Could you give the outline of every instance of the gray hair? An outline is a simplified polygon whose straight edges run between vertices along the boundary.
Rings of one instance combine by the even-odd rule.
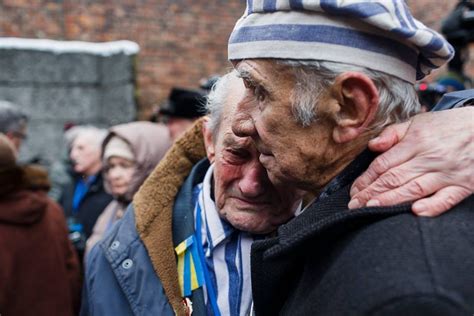
[[[208,125],[215,139],[221,123],[222,119],[222,113],[228,96],[229,96],[231,89],[231,85],[230,83],[233,78],[237,78],[238,74],[236,70],[232,70],[232,71],[224,75],[217,80],[214,84],[207,98],[206,107],[207,114],[210,119]]]
[[[64,136],[67,144],[70,149],[75,141],[78,137],[89,137],[93,143],[94,147],[101,148],[103,142],[108,133],[106,129],[99,128],[92,125],[79,125],[73,127],[67,131]]]
[[[11,102],[0,100],[0,132],[2,133],[15,132],[19,132],[26,124],[28,120],[28,116],[19,108],[19,106]]]
[[[296,84],[292,94],[293,108],[293,114],[296,120],[304,126],[309,126],[312,122],[316,120],[316,113],[315,108],[322,93],[333,84],[337,76],[343,72],[352,71],[360,72],[372,79],[379,93],[379,108],[377,112],[371,128],[375,130],[380,129],[389,124],[401,122],[406,120],[410,117],[419,112],[420,106],[416,92],[413,84],[384,73],[357,66],[341,63],[326,61],[303,61],[279,60],[279,63],[289,66],[293,69],[296,80]]]

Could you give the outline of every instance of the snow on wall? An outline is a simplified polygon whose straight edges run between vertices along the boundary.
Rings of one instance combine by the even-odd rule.
[[[133,55],[139,53],[139,45],[134,42],[126,40],[107,42],[99,42],[95,43],[91,42],[73,41],[59,41],[47,39],[33,39],[9,37],[0,37],[0,49],[10,49],[33,50],[51,52],[56,54],[69,53],[83,53],[104,56],[109,56],[122,53],[126,55]]]

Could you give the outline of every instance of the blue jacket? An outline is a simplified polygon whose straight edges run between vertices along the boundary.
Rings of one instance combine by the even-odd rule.
[[[175,247],[194,233],[193,198],[193,187],[203,181],[205,174],[209,167],[209,161],[205,158],[205,152],[201,130],[202,124],[198,122],[184,137],[176,142],[165,157],[150,175],[134,198],[124,216],[91,251],[87,259],[86,271],[81,310],[81,315],[98,315],[102,316],[113,315],[187,315],[188,309],[185,304],[179,287]],[[191,292],[193,315],[206,315],[202,287]]]
[[[155,272],[146,248],[139,235],[136,228],[134,207],[130,206],[122,219],[111,230],[106,236],[91,252],[87,261],[86,281],[83,290],[83,299],[81,315],[174,315],[173,309],[169,303],[161,282]],[[208,160],[203,160],[195,166],[178,193],[173,210],[173,236],[174,247],[194,233],[194,224],[192,196],[192,190],[194,186],[202,181],[209,166]],[[193,315],[205,314],[202,288],[193,292]]]
[[[87,268],[82,300],[81,315],[174,315],[165,295],[160,281],[154,272],[146,250],[138,235],[135,225],[134,211],[131,205],[123,218],[116,224],[111,231],[90,253],[87,262]]]
[[[433,109],[433,111],[437,111],[455,108],[464,106],[466,103],[473,102],[474,96],[474,89],[469,89],[467,90],[463,90],[449,93],[445,94],[442,98],[436,105]]]

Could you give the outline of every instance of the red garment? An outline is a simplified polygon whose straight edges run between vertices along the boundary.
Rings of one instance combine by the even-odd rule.
[[[78,312],[81,287],[79,264],[77,257],[69,241],[65,219],[61,208],[42,191],[20,190],[0,197],[0,315],[4,316],[15,315],[74,315]]]

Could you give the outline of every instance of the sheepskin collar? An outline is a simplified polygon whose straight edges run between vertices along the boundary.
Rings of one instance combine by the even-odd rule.
[[[169,301],[177,315],[185,315],[187,310],[184,304],[179,287],[177,270],[172,233],[172,216],[175,197],[178,193],[180,188],[196,163],[206,156],[202,132],[203,118],[195,123],[191,129],[178,139],[147,179],[134,197],[133,204],[135,211],[136,229],[147,250],[155,271],[160,279]]]

